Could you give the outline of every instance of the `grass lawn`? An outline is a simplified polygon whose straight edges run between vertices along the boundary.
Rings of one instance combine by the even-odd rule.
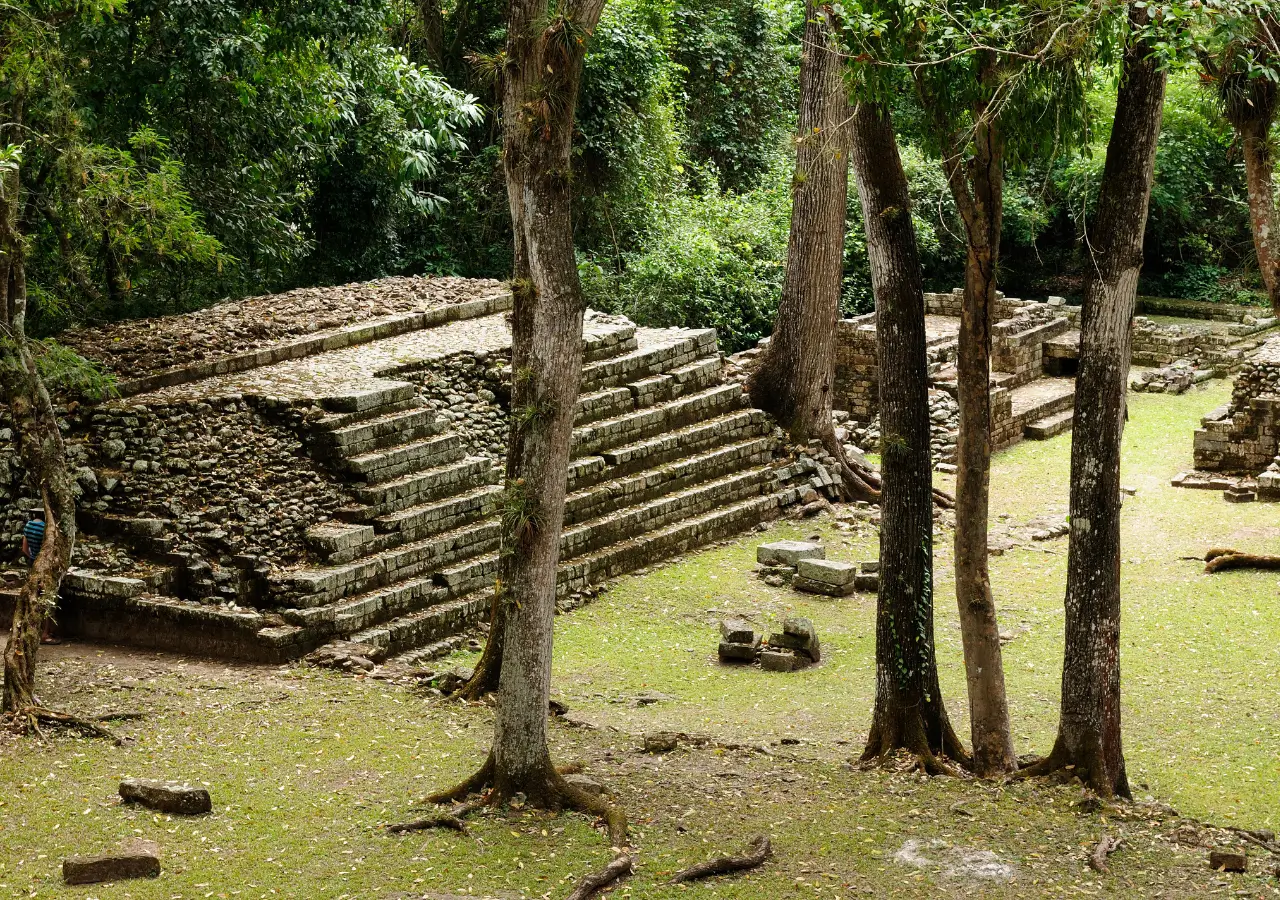
[[[1182,396],[1132,395],[1123,483],[1138,490],[1125,503],[1123,651],[1126,753],[1138,805],[1085,812],[1079,786],[987,783],[850,767],[867,733],[873,686],[874,598],[820,599],[766,586],[751,575],[755,546],[764,540],[822,534],[830,558],[874,559],[874,529],[840,530],[834,520],[787,522],[619,583],[593,604],[558,620],[554,692],[571,713],[551,729],[558,758],[581,760],[631,814],[641,869],[614,894],[642,898],[924,897],[1277,897],[1280,887],[1264,851],[1252,851],[1249,876],[1209,872],[1206,847],[1231,838],[1197,823],[1280,830],[1280,581],[1276,572],[1203,575],[1192,557],[1217,544],[1276,553],[1280,510],[1268,504],[1227,505],[1217,493],[1172,489],[1168,479],[1190,466],[1191,429],[1229,390],[1219,382]],[[515,810],[478,816],[467,836],[448,832],[389,837],[378,826],[411,817],[414,798],[468,774],[481,760],[491,733],[490,709],[439,703],[412,686],[309,670],[241,667],[70,644],[47,653],[42,680],[50,704],[87,713],[127,708],[148,714],[120,728],[136,740],[124,749],[64,735],[0,743],[0,896],[127,898],[278,897],[368,898],[564,897],[575,879],[609,858],[602,837],[584,817]],[[1018,752],[1048,751],[1056,727],[1066,540],[1016,546],[991,562],[1002,628],[1012,634],[1005,660]],[[995,459],[992,526],[1005,529],[1066,512],[1069,435],[1044,442],[1024,442]],[[765,630],[791,611],[812,617],[823,637],[823,664],[789,676],[720,666],[715,659],[716,623],[729,612],[749,616]],[[158,842],[166,869],[159,880],[67,889],[57,876],[63,856],[107,851],[132,837]],[[114,786],[125,775],[207,781],[216,803],[213,815],[184,821],[117,804]],[[937,543],[937,625],[942,686],[959,733],[968,730],[947,533]],[[739,850],[756,831],[772,834],[778,857],[751,875],[677,888],[663,885],[672,871],[711,855]],[[654,729],[680,730],[768,751],[695,747],[660,756],[638,753],[639,735]],[[1105,833],[1124,838],[1105,877],[1086,867],[1087,853]]]

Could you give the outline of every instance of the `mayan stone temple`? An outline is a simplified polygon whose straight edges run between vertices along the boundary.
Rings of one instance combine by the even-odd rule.
[[[347,287],[305,290],[222,305],[199,313],[78,332],[66,341],[116,372],[119,396],[94,405],[67,404],[68,444],[81,494],[79,519],[84,533],[63,590],[58,623],[71,636],[232,658],[279,662],[319,651],[410,663],[457,647],[464,630],[487,616],[495,571],[507,423],[510,293],[497,281],[395,278]],[[590,585],[773,518],[802,493],[787,481],[798,470],[773,459],[778,442],[771,421],[745,403],[742,386],[726,380],[714,330],[639,328],[625,318],[588,313],[559,585],[567,603]],[[34,502],[8,442],[2,456],[7,536],[20,533],[22,512]],[[22,572],[8,572],[10,591]]]

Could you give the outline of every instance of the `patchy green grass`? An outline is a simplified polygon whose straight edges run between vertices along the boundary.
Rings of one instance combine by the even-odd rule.
[[[865,737],[873,689],[873,598],[823,600],[765,586],[750,574],[757,543],[821,533],[833,558],[870,559],[877,555],[874,529],[844,531],[825,521],[785,523],[619,583],[596,603],[558,620],[555,691],[580,727],[552,726],[556,757],[582,760],[631,813],[642,868],[618,893],[642,898],[921,897],[1129,897],[1280,896],[1256,855],[1249,877],[1211,874],[1196,838],[1221,841],[1149,803],[1124,814],[1080,812],[1078,786],[996,785],[848,767]],[[492,728],[489,709],[439,703],[404,685],[293,668],[255,669],[69,645],[48,654],[42,682],[51,703],[89,713],[121,708],[143,710],[148,718],[122,726],[137,742],[123,749],[65,736],[0,744],[0,897],[189,898],[214,897],[564,897],[574,879],[608,859],[604,841],[585,818],[516,810],[479,816],[469,834],[429,833],[390,838],[379,825],[411,817],[414,798],[464,776],[482,760]],[[1217,493],[1173,490],[1168,479],[1190,465],[1190,428],[1226,394],[1222,384],[1181,396],[1134,395],[1126,442],[1124,481],[1139,491],[1126,501],[1123,550],[1125,730],[1130,775],[1140,798],[1149,794],[1196,819],[1251,828],[1280,827],[1280,580],[1274,572],[1201,575],[1198,562],[1182,560],[1218,543],[1274,551],[1280,524],[1270,504],[1227,506]],[[1047,751],[1056,725],[1066,541],[1018,547],[991,561],[1003,628],[1014,633],[1005,657],[1019,751]],[[823,665],[787,676],[718,665],[714,625],[729,611],[750,616],[765,629],[793,611],[813,618],[823,636]],[[1014,524],[1066,512],[1068,436],[1000,453],[993,474],[994,521]],[[159,843],[166,871],[158,881],[62,888],[57,868],[64,855],[105,851],[134,836]],[[216,804],[213,815],[184,821],[118,805],[114,785],[125,775],[207,781]],[[943,689],[961,734],[968,732],[946,531],[938,539],[938,640]],[[773,835],[779,857],[753,874],[684,888],[662,886],[671,872],[708,855],[738,850],[758,830]],[[656,757],[636,752],[639,734],[656,728],[705,733],[724,743],[768,746],[768,753],[704,747]],[[960,851],[990,851],[1013,869],[986,880],[970,871],[912,867],[904,858],[952,859],[934,840]],[[1107,832],[1126,839],[1106,878],[1085,867],[1086,852]]]

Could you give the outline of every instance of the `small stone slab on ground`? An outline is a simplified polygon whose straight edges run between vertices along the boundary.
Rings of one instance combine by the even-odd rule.
[[[744,662],[749,663],[754,661],[759,650],[761,642],[760,638],[756,638],[751,644],[744,643],[721,641],[718,646],[718,657],[723,662]]]
[[[1224,490],[1223,495],[1225,501],[1233,503],[1243,503],[1256,501],[1257,497],[1257,493],[1253,490],[1246,488],[1237,486]]]
[[[119,794],[125,803],[138,803],[151,809],[165,813],[183,815],[197,815],[210,812],[212,807],[210,795],[207,789],[178,782],[130,778],[122,781],[119,786]]]
[[[860,568],[861,572],[865,574],[878,574],[880,569],[880,564],[879,560],[862,561]]]
[[[757,548],[757,562],[766,565],[782,565],[795,567],[800,559],[809,558],[825,558],[825,549],[819,544],[809,542],[785,540],[761,545]]]
[[[797,575],[811,581],[818,582],[834,586],[843,586],[853,583],[858,568],[854,564],[835,560],[805,558],[798,561]]]
[[[879,585],[879,573],[860,573],[855,577],[854,587],[857,592],[874,592],[878,591]]]
[[[1212,850],[1209,856],[1209,864],[1211,869],[1221,871],[1242,873],[1247,871],[1247,857],[1243,852]]]
[[[771,649],[787,649],[801,654],[814,662],[819,662],[821,658],[820,642],[812,621],[803,617],[789,617],[784,620],[782,633],[770,635],[769,644]]]
[[[832,585],[802,577],[798,575],[792,581],[792,588],[801,592],[836,597],[844,597],[849,596],[855,592],[855,584],[837,585]]]
[[[576,773],[563,776],[565,782],[592,796],[599,796],[607,792],[604,786],[590,777],[580,773]]]
[[[721,637],[725,641],[730,643],[749,644],[755,642],[755,635],[753,627],[743,619],[725,619],[720,624]]]
[[[63,861],[63,879],[66,884],[88,884],[119,881],[130,879],[158,877],[161,871],[158,848],[154,843],[138,841],[115,853],[89,857],[71,857]]]
[[[795,670],[799,664],[796,654],[789,650],[768,650],[759,652],[759,660],[762,668],[768,671],[790,672]]]

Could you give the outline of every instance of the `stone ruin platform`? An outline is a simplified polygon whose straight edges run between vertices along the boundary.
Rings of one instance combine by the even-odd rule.
[[[1004,448],[1024,439],[1043,440],[1070,430],[1074,418],[1075,380],[1080,346],[1079,309],[1055,297],[1043,303],[999,296],[994,312],[990,383],[993,449]],[[1131,362],[1136,368],[1131,386],[1134,390],[1179,392],[1210,377],[1224,377],[1243,364],[1278,324],[1260,310],[1234,305],[1142,298],[1135,318]],[[840,321],[837,326],[835,405],[847,433],[863,442],[858,449],[877,450],[879,373],[874,313]],[[947,466],[953,453],[958,419],[955,402],[957,390],[955,365],[963,290],[924,294],[935,462]]]
[[[420,279],[417,285],[396,279],[396,309],[354,324],[306,332],[304,323],[281,324],[273,340],[238,342],[211,328],[205,358],[174,354],[177,365],[145,364],[142,352],[122,355],[122,398],[90,406],[66,405],[69,450],[79,486],[82,541],[63,591],[58,622],[70,636],[229,658],[276,662],[310,655],[413,665],[461,645],[464,632],[487,616],[496,570],[510,375],[509,293],[494,283]],[[773,518],[808,491],[800,468],[774,459],[779,442],[771,419],[747,405],[741,386],[726,380],[714,329],[643,329],[625,319],[588,312],[584,328],[585,363],[575,425],[558,590],[567,604],[590,586]],[[27,490],[11,443],[0,442],[0,471],[9,536],[18,532]],[[114,330],[126,347],[146,347],[158,332],[171,340],[193,324],[159,320]],[[255,297],[253,314],[223,309],[221,321],[239,330],[272,307]],[[327,290],[349,297],[385,295],[378,282]],[[79,341],[83,353],[113,346],[108,330]],[[8,572],[11,589],[22,572]]]

